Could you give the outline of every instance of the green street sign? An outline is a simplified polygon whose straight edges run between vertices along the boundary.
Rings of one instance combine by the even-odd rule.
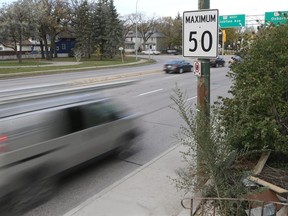
[[[241,14],[237,15],[229,15],[219,16],[219,22],[220,28],[232,28],[245,27],[245,14]]]
[[[284,24],[288,22],[287,21],[288,17],[284,15],[284,14],[288,15],[288,11],[276,11],[274,12],[265,12],[265,24],[267,24],[272,23],[276,25],[280,24]]]

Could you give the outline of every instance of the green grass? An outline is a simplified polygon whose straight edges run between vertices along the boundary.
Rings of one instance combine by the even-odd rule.
[[[5,61],[0,61],[0,74],[4,74],[27,73],[31,72],[48,73],[56,73],[60,70],[67,69],[60,72],[66,72],[64,71],[70,72],[75,70],[79,71],[80,70],[84,70],[88,69],[95,68],[95,69],[100,66],[107,66],[111,65],[111,68],[113,65],[122,66],[120,65],[124,63],[136,62],[135,57],[125,57],[123,63],[121,58],[117,58],[113,60],[111,59],[100,60],[95,57],[91,57],[93,58],[87,59],[81,58],[81,64],[77,65],[57,65],[45,66],[45,64],[51,64],[51,62],[76,62],[75,58],[56,58],[51,61],[41,60],[34,60],[28,59],[30,60],[23,59],[23,63],[19,64],[17,60]],[[1,66],[15,66],[13,67],[1,68]],[[146,64],[152,63],[154,61],[148,61]]]
[[[17,61],[15,60],[10,60],[0,61],[0,67],[3,66],[30,66],[41,65],[50,64],[50,62],[43,61],[39,60],[34,60],[28,59],[30,60],[23,60],[23,62],[21,63],[18,62],[18,59]]]

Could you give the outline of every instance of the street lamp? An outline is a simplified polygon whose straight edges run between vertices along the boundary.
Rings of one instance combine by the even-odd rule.
[[[135,16],[136,26],[136,34],[135,43],[135,47],[136,61],[138,60],[138,49],[137,45],[138,35],[137,28],[138,30],[137,23],[138,23],[137,18],[137,8],[138,0],[136,0],[136,12]]]

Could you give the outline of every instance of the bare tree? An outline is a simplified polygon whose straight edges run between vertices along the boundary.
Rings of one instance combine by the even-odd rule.
[[[157,31],[157,28],[158,18],[154,16],[150,17],[148,17],[143,13],[137,13],[137,16],[135,13],[135,17],[137,24],[137,29],[139,33],[143,40],[142,48],[144,49],[146,46],[147,42],[152,35]]]

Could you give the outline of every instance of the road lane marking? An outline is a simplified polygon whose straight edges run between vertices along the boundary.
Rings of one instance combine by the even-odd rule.
[[[197,98],[197,96],[193,96],[195,97],[189,98],[185,101],[189,101]]]
[[[138,96],[142,96],[150,94],[164,90],[162,89],[158,89],[156,90],[155,90],[143,93],[138,95]]]
[[[180,75],[177,75],[173,76],[165,77],[165,79],[169,79],[177,77],[181,76]]]

